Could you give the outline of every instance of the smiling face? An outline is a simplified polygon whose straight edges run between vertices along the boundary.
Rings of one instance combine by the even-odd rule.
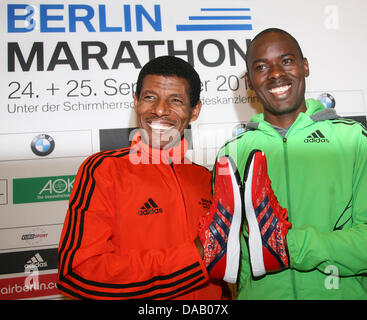
[[[169,148],[175,145],[179,142],[190,122],[196,120],[200,113],[201,105],[200,101],[192,108],[190,105],[190,88],[187,80],[176,76],[165,76],[152,74],[145,76],[143,81],[140,96],[134,95],[134,108],[136,112],[139,126],[142,130],[142,139],[147,143],[154,148],[165,149]]]
[[[284,127],[292,124],[295,120],[300,112],[306,111],[305,100],[304,96],[305,90],[305,77],[309,76],[309,71],[307,59],[302,57],[300,50],[295,41],[289,35],[278,32],[270,32],[262,35],[253,42],[247,56],[248,71],[246,76],[250,89],[254,90],[264,109],[265,120],[273,124]]]

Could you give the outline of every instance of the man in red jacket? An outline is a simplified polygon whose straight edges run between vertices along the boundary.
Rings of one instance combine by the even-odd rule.
[[[201,107],[200,94],[200,78],[191,65],[179,58],[164,56],[152,60],[143,67],[138,78],[134,104],[139,128],[130,147],[118,150],[101,152],[93,155],[84,161],[77,173],[59,245],[58,288],[65,294],[75,298],[110,299],[221,299],[221,286],[210,282],[202,257],[202,247],[197,236],[199,219],[207,210],[211,202],[210,174],[208,170],[191,162],[184,156],[188,145],[183,132],[199,115]]]

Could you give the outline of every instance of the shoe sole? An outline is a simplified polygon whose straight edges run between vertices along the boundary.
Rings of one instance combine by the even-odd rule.
[[[253,170],[255,154],[253,154],[248,172],[248,175],[246,180],[244,196],[245,212],[249,230],[249,234],[248,241],[252,271],[254,277],[259,277],[265,274],[266,270],[264,264],[261,232],[259,227],[252,200],[252,192]]]
[[[229,171],[230,171],[231,184],[233,188],[234,206],[234,210],[230,229],[227,242],[227,248],[226,267],[224,276],[223,280],[229,283],[236,283],[237,281],[239,267],[240,249],[240,230],[242,223],[242,214],[241,195],[239,189],[238,184],[231,161],[228,160]]]

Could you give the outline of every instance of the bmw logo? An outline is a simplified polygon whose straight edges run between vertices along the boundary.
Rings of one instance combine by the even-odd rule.
[[[334,98],[331,94],[327,93],[323,93],[316,99],[319,101],[324,104],[325,107],[328,108],[335,108],[336,103]]]
[[[245,132],[246,124],[242,123],[238,124],[232,129],[232,136],[234,137],[244,132]]]
[[[54,149],[55,147],[55,143],[54,139],[50,136],[46,134],[40,134],[36,136],[32,139],[31,145],[31,149],[33,153],[39,156],[46,156],[50,154]]]

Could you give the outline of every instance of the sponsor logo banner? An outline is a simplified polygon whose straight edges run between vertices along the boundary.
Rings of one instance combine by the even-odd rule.
[[[70,157],[87,156],[92,153],[91,132],[90,130],[77,130],[73,131],[64,131],[41,133],[34,132],[32,133],[18,133],[0,134],[0,150],[3,150],[0,154],[0,161],[22,160],[43,159]]]
[[[22,299],[38,297],[42,297],[56,295],[60,294],[60,292],[56,286],[57,277],[57,273],[45,274],[39,274],[36,272],[34,272],[25,277],[20,277],[0,279],[0,300],[7,300]]]
[[[36,247],[42,246],[57,247],[59,242],[62,226],[59,222],[58,224],[42,225],[37,226],[21,227],[17,227],[0,229],[0,250],[9,251],[13,249],[27,248]]]
[[[40,271],[48,270],[57,269],[57,248],[50,249],[45,249],[25,251],[12,252],[2,253],[0,255],[0,274],[4,274],[23,273],[27,271],[32,269],[36,269]]]
[[[72,189],[75,178],[75,175],[70,175],[66,176],[59,176],[43,177],[29,178],[13,179],[13,203],[16,204],[38,202],[68,200]]]
[[[365,115],[366,111],[364,101],[363,90],[328,90],[323,92],[319,91],[312,91],[306,92],[306,98],[313,98],[318,100],[324,104],[326,108],[335,108],[337,113],[342,116],[352,116]]]

